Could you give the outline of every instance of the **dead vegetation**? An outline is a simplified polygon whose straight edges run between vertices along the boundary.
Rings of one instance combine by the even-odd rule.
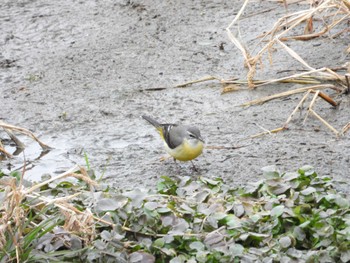
[[[57,196],[53,197],[46,194],[45,187],[52,182],[62,180],[69,177],[78,179],[92,187],[98,184],[90,178],[84,168],[76,166],[64,173],[40,183],[27,188],[23,182],[23,176],[24,172],[16,177],[4,176],[0,177],[0,185],[2,190],[0,210],[0,247],[4,249],[7,253],[7,262],[23,262],[23,257],[26,257],[28,246],[38,241],[41,235],[52,230],[55,226],[59,225],[63,218],[63,224],[62,229],[68,233],[79,235],[79,237],[85,244],[89,244],[95,237],[95,221],[93,215],[88,209],[82,211],[76,208],[71,202],[81,194],[80,192],[66,196]],[[61,235],[56,235],[56,240],[64,237]]]
[[[286,9],[290,3],[301,2],[308,8],[293,13],[289,13],[279,18],[272,28],[267,32],[256,37],[262,47],[255,52],[249,51],[254,49],[247,47],[240,38],[240,21],[245,18],[243,14],[250,1],[245,0],[241,8],[233,20],[226,29],[228,36],[231,41],[241,53],[244,58],[245,67],[248,69],[246,80],[230,79],[222,79],[218,77],[210,76],[178,85],[177,87],[184,87],[188,85],[211,80],[218,80],[223,86],[222,93],[232,92],[244,89],[254,89],[273,84],[280,83],[295,83],[301,85],[306,85],[306,87],[300,87],[266,97],[244,103],[240,106],[250,106],[264,103],[276,99],[304,93],[303,97],[283,126],[263,133],[251,136],[256,137],[264,134],[275,133],[286,129],[294,114],[299,111],[310,94],[315,94],[308,107],[304,122],[310,114],[317,119],[337,136],[344,135],[348,130],[349,123],[339,130],[334,128],[315,111],[313,107],[317,101],[316,98],[321,98],[334,107],[339,103],[335,101],[335,97],[345,94],[349,94],[350,88],[350,64],[346,63],[335,68],[330,68],[326,67],[318,68],[313,67],[301,56],[284,43],[290,41],[298,41],[300,45],[313,39],[322,37],[335,38],[349,30],[348,25],[350,17],[350,6],[348,0],[330,0],[294,1],[282,0]],[[274,52],[277,48],[282,50],[301,65],[303,72],[279,78],[263,80],[256,80],[255,76],[259,68],[263,68],[264,58],[268,58],[269,64],[278,63],[278,58],[274,57]],[[328,95],[324,90],[332,91],[332,95]],[[340,28],[336,34],[330,34],[338,28]],[[350,45],[344,52],[349,53]]]
[[[0,126],[8,135],[11,139],[16,145],[16,147],[20,149],[24,149],[25,147],[24,142],[23,144],[13,132],[17,132],[25,135],[31,138],[37,142],[41,147],[44,151],[51,149],[51,147],[42,142],[30,131],[26,129],[21,127],[8,124],[0,120]],[[0,153],[4,154],[7,158],[12,158],[12,154],[11,154],[5,150],[5,148],[0,139]]]

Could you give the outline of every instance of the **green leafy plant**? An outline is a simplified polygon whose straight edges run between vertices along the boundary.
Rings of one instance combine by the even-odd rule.
[[[68,178],[64,177],[60,183],[49,184],[41,194],[46,196],[55,193],[56,200],[62,196],[75,196],[61,208],[58,203],[44,210],[42,214],[29,217],[26,226],[30,231],[23,233],[25,257],[28,262],[53,262],[72,261],[95,262],[229,262],[251,261],[270,262],[292,261],[301,262],[348,262],[350,257],[350,204],[345,195],[337,192],[330,177],[319,177],[311,166],[304,166],[296,172],[282,174],[272,167],[263,168],[264,179],[244,188],[232,188],[219,179],[183,177],[179,182],[163,175],[157,185],[157,189],[136,189],[127,191],[95,185],[95,192],[90,192],[91,182],[85,177],[89,174],[81,168],[73,174],[79,180],[69,184],[64,183]],[[2,255],[8,254],[12,244],[7,244]],[[34,220],[39,228],[30,227]]]

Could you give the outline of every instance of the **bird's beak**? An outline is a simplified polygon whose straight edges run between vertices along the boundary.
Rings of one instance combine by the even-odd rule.
[[[199,135],[197,139],[202,142],[205,143],[204,139],[200,136]]]

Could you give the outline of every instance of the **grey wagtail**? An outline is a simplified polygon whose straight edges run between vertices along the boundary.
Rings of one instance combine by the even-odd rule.
[[[157,121],[150,117],[143,115],[142,118],[146,120],[156,128],[164,142],[165,149],[175,160],[184,161],[190,161],[194,159],[199,156],[202,152],[204,147],[204,141],[201,136],[198,128],[193,126],[180,125],[174,124],[161,124]]]

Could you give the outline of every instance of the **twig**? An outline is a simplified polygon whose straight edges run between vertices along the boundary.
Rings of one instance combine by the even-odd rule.
[[[212,76],[208,76],[197,80],[190,81],[185,83],[176,85],[175,87],[180,88],[185,87],[189,85],[191,85],[197,83],[213,80],[219,79],[219,78]]]
[[[347,88],[345,90],[345,94],[350,94],[350,74],[348,73],[346,73],[345,76]]]

